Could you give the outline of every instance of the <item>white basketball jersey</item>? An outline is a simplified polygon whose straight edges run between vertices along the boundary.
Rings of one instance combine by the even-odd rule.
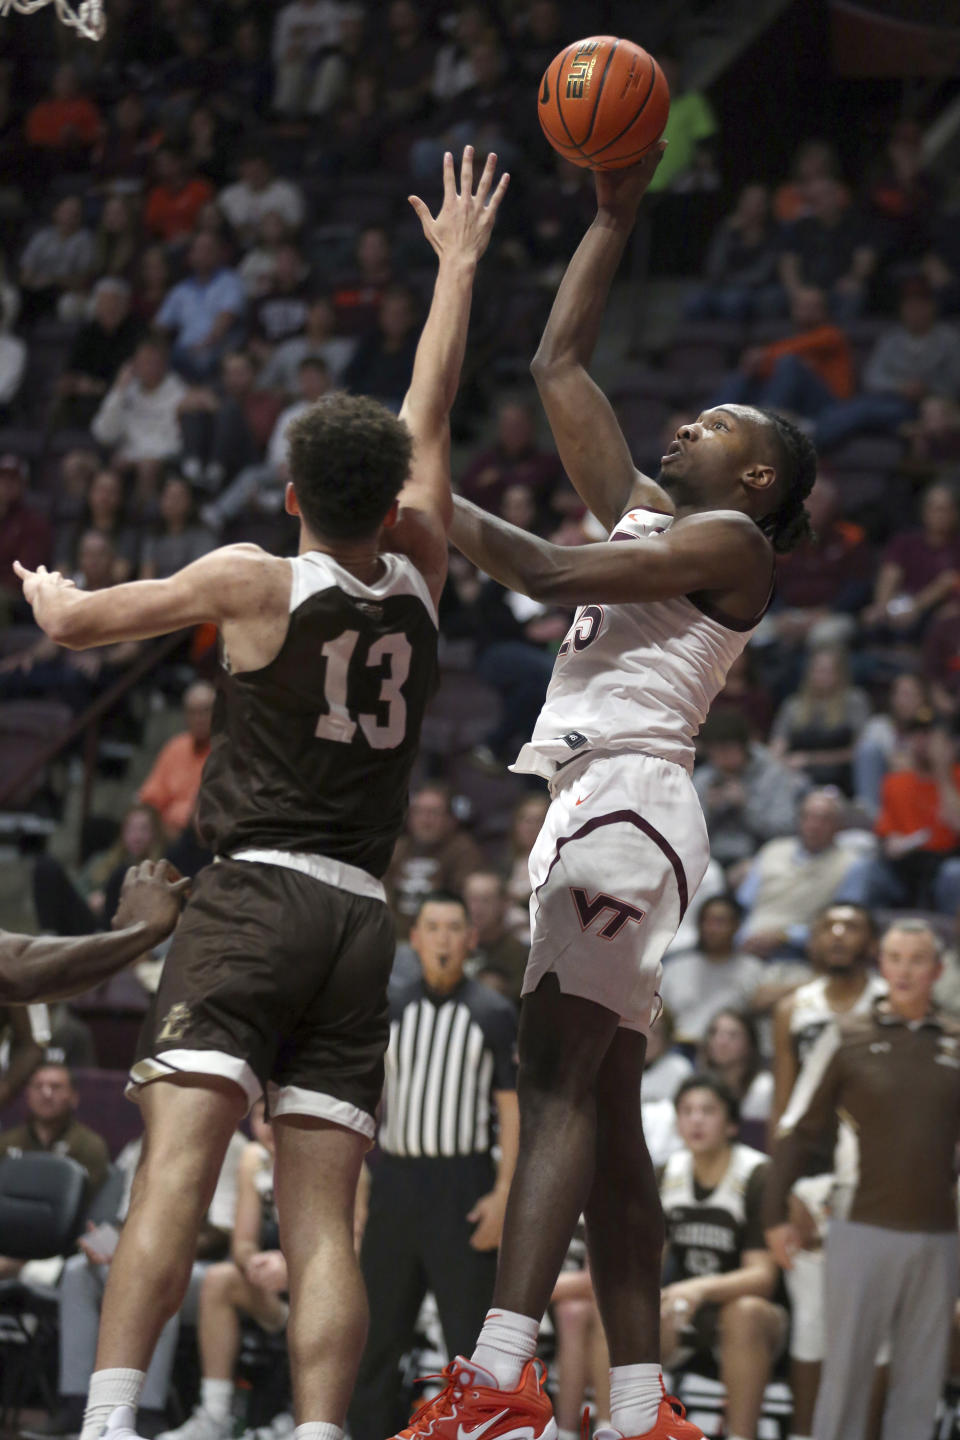
[[[875,1000],[887,994],[887,984],[878,974],[870,972],[863,991],[851,1008],[842,1012],[834,1011],[828,1003],[827,994],[828,975],[821,975],[799,987],[794,993],[790,1019],[790,1036],[798,1064],[801,1068],[814,1045],[828,1024],[838,1019],[841,1014],[861,1014],[870,1010]]]
[[[530,742],[523,747],[512,769],[551,777],[559,764],[587,751],[639,751],[677,763],[692,772],[695,738],[734,661],[742,653],[762,615],[748,621],[721,615],[700,596],[639,603],[581,606],[559,651],[545,701]],[[612,531],[608,544],[661,534],[671,526],[673,516],[637,507],[627,512]]]

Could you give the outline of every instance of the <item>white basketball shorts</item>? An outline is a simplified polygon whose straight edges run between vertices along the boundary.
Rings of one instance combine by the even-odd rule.
[[[637,753],[598,756],[582,766],[572,766],[570,779],[561,771],[552,783],[553,799],[529,861],[531,887],[531,947],[522,993],[532,993],[546,973],[556,974],[562,993],[586,998],[618,1013],[623,1026],[646,1033],[659,1008],[658,991],[662,958],[706,870],[709,858],[707,832],[699,800],[686,770],[674,763]]]

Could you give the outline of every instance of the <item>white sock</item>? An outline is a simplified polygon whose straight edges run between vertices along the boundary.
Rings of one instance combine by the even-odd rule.
[[[557,1440],[579,1440],[579,1433],[577,1430],[558,1427]]]
[[[660,1404],[664,1395],[661,1365],[654,1363],[625,1365],[610,1368],[611,1427],[627,1438],[641,1436],[653,1429],[657,1422]]]
[[[535,1355],[540,1321],[518,1313],[493,1309],[488,1311],[471,1360],[492,1374],[501,1389],[515,1389],[524,1367]]]
[[[802,1435],[798,1433],[791,1432],[791,1433],[787,1440],[812,1440],[812,1437],[808,1435]]]
[[[230,1418],[234,1392],[234,1383],[229,1380],[203,1377],[201,1381],[200,1402],[202,1408],[215,1422],[224,1423]]]
[[[112,1368],[94,1372],[91,1377],[80,1440],[97,1440],[118,1407],[128,1407],[132,1411],[128,1421],[118,1416],[123,1428],[134,1428],[136,1411],[147,1372],[136,1369]]]
[[[331,1423],[317,1422],[309,1422],[297,1426],[294,1432],[294,1440],[343,1440],[344,1434],[344,1429]]]

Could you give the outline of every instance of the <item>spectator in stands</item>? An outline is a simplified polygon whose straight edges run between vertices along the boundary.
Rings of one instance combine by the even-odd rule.
[[[63,63],[54,72],[49,96],[35,104],[27,114],[25,130],[27,142],[32,147],[56,157],[56,169],[76,168],[84,162],[101,135],[103,126],[100,112],[95,102],[81,92],[77,71],[73,64]]]
[[[524,193],[517,198],[524,209],[517,237],[511,236],[511,250],[515,238],[523,247],[522,251],[537,269],[539,281],[546,285],[558,285],[568,260],[591,222],[594,194],[590,172],[565,160],[559,153],[550,156],[553,169],[545,176],[534,178],[523,188]]]
[[[958,225],[958,209],[954,206],[943,211],[933,220],[930,247],[923,260],[923,272],[934,290],[942,314],[956,315],[960,310],[960,229]]]
[[[826,407],[817,414],[816,441],[820,450],[829,451],[853,435],[866,430],[895,433],[903,423],[917,416],[920,402],[932,395],[954,402],[960,399],[960,332],[953,326],[938,322],[935,302],[927,281],[918,277],[905,283],[899,309],[899,323],[879,338],[864,369],[862,393]]]
[[[515,168],[522,158],[525,109],[518,109],[515,87],[506,81],[506,58],[495,31],[490,28],[471,46],[469,59],[474,75],[474,82],[466,91],[447,102],[430,121],[431,136],[414,140],[410,150],[410,170],[418,184],[431,181],[441,167],[445,149],[460,150],[466,143],[474,143],[480,153],[495,152],[506,168]]]
[[[475,977],[519,1003],[523,977],[530,949],[511,932],[507,923],[509,901],[504,877],[494,870],[478,870],[469,875],[464,883],[463,894],[471,924],[476,934],[476,945],[469,964],[470,971]]]
[[[406,939],[424,896],[439,890],[461,895],[469,875],[484,868],[483,857],[474,840],[459,827],[452,806],[452,796],[446,784],[430,782],[420,787],[411,798],[405,830],[398,840],[384,882],[399,938]]]
[[[492,513],[499,513],[505,492],[510,486],[523,485],[531,491],[539,508],[545,508],[564,474],[555,453],[544,451],[537,442],[536,413],[532,401],[520,397],[503,400],[497,408],[495,441],[492,446],[476,454],[459,480],[459,493]]]
[[[695,163],[698,147],[717,132],[717,120],[709,100],[703,91],[685,85],[682,64],[679,58],[660,49],[658,59],[670,89],[671,102],[669,116],[662,136],[669,143],[648,190],[657,193],[671,189],[679,178],[688,172]]]
[[[147,116],[142,96],[138,90],[132,89],[119,97],[114,106],[110,120],[94,153],[94,172],[98,180],[105,183],[126,182],[142,186],[150,168],[154,153],[161,140],[161,133]]]
[[[248,351],[237,351],[224,356],[220,382],[216,387],[192,387],[180,404],[180,417],[184,455],[181,472],[194,484],[214,493],[247,466],[255,463],[265,448],[282,407],[281,397],[273,391],[257,386],[257,369]]]
[[[774,758],[766,748],[751,740],[745,717],[725,710],[709,717],[702,730],[700,740],[704,762],[694,771],[694,783],[705,815],[713,858],[732,871],[733,880],[739,878],[759,847],[776,837],[792,835],[799,801],[808,786],[803,776],[792,773]]]
[[[287,434],[290,426],[297,417],[323,397],[330,389],[329,371],[320,357],[308,356],[300,362],[297,372],[300,398],[281,412],[274,425],[267,448],[266,461],[241,470],[233,482],[212,502],[203,506],[200,516],[204,524],[217,534],[228,523],[244,513],[248,508],[260,513],[277,514],[282,508],[285,488],[289,475],[287,447]]]
[[[422,7],[413,0],[390,0],[386,14],[386,23],[381,32],[377,59],[381,74],[387,78],[382,98],[392,125],[402,133],[404,128],[423,118],[429,112],[432,80],[436,63],[437,45],[426,33],[426,25]]]
[[[256,16],[258,12],[241,12],[230,36],[230,47],[224,59],[218,90],[219,107],[226,118],[235,124],[248,124],[253,117],[254,123],[259,122],[269,104],[272,86],[272,72]]]
[[[43,1051],[34,1038],[28,1008],[22,1005],[0,1007],[0,1112],[17,1097],[43,1057]]]
[[[868,172],[865,188],[865,196],[884,263],[898,266],[919,260],[928,248],[931,223],[937,208],[940,188],[934,176],[925,168],[923,154],[923,128],[916,119],[901,118],[893,125],[881,156]]]
[[[63,320],[78,318],[92,272],[94,256],[93,236],[83,224],[82,200],[77,196],[69,194],[58,201],[53,211],[52,223],[36,231],[25,247],[21,258],[19,279],[23,294],[23,321],[28,322],[55,309]]]
[[[24,377],[27,358],[27,347],[24,340],[12,333],[12,313],[14,308],[0,292],[0,425],[8,422]]]
[[[674,1048],[675,1036],[675,1024],[673,1015],[668,1006],[664,1005],[656,1021],[650,1029],[645,1057],[642,1084],[642,1098],[645,1103],[665,1100],[673,1102],[680,1085],[694,1072],[692,1062],[683,1054]]]
[[[156,152],[153,167],[155,181],[147,196],[144,218],[145,228],[150,235],[169,244],[182,244],[193,231],[199,211],[214,197],[214,190],[209,181],[196,175],[191,171],[185,149],[166,141]]]
[[[398,411],[410,382],[419,331],[419,320],[415,295],[404,286],[392,285],[384,292],[380,305],[376,330],[361,340],[343,375],[345,387],[355,393],[371,396],[394,411]]]
[[[114,461],[124,469],[132,469],[136,477],[136,497],[141,504],[153,500],[164,464],[177,456],[182,446],[177,412],[187,390],[183,380],[169,368],[167,346],[160,340],[148,337],[139,344],[132,360],[122,368],[90,425],[94,437],[113,452]]]
[[[806,647],[852,640],[856,629],[855,615],[870,601],[875,563],[874,554],[862,527],[843,517],[839,486],[825,475],[819,474],[806,505],[815,534],[787,555],[777,557],[776,607],[766,622],[780,646],[799,650]]]
[[[770,739],[771,753],[792,769],[801,773],[815,786],[834,786],[850,796],[853,790],[852,762],[854,745],[870,715],[871,707],[867,693],[850,683],[848,656],[841,647],[824,647],[812,650],[807,661],[804,678],[798,691],[783,702],[774,721]]]
[[[666,1230],[665,1286],[661,1296],[661,1346],[664,1365],[672,1370],[703,1357],[717,1362],[726,1393],[725,1430],[732,1440],[756,1436],[766,1387],[789,1332],[789,1316],[780,1301],[779,1270],[764,1240],[762,1204],[769,1162],[764,1154],[735,1140],[743,1110],[728,1086],[710,1076],[695,1075],[682,1085],[676,1097],[677,1127],[685,1146],[667,1160],[658,1177]]]
[[[883,780],[889,772],[903,768],[908,758],[908,737],[910,725],[921,712],[930,713],[930,696],[923,679],[909,672],[898,674],[890,683],[885,708],[868,719],[854,747],[853,760],[854,795],[857,802],[872,818],[880,808]]]
[[[323,117],[338,113],[342,107],[349,105],[363,74],[367,59],[367,29],[364,8],[360,4],[344,3],[341,7],[340,34],[339,43],[335,51],[329,51],[318,57],[306,105],[307,114]]]
[[[269,212],[258,224],[254,241],[237,266],[237,272],[242,281],[249,300],[253,301],[268,292],[273,284],[279,251],[291,238],[288,228],[279,215]]]
[[[707,1027],[697,1058],[697,1070],[714,1076],[729,1088],[739,1103],[741,1121],[767,1121],[771,1112],[773,1093],[773,1076],[764,1066],[755,1022],[746,1011],[725,1008],[716,1012]]]
[[[161,1440],[228,1440],[234,1433],[233,1399],[235,1371],[241,1345],[241,1321],[248,1316],[266,1334],[279,1334],[286,1325],[289,1309],[285,1294],[287,1287],[287,1266],[280,1244],[274,1189],[275,1141],[263,1098],[254,1104],[250,1117],[251,1141],[243,1149],[238,1166],[236,1212],[229,1257],[207,1267],[200,1288],[197,1324],[201,1370],[200,1399],[190,1418],[176,1429],[164,1431]]]
[[[319,357],[326,366],[333,386],[339,383],[356,347],[355,339],[336,335],[336,313],[332,300],[327,295],[312,298],[308,309],[305,328],[303,333],[278,344],[264,366],[259,382],[264,387],[285,394],[295,393],[299,364],[309,356]]]
[[[337,332],[352,335],[360,334],[374,326],[384,294],[396,278],[390,237],[384,226],[373,224],[364,227],[358,235],[353,267],[339,278],[333,290],[333,301],[337,315]]]
[[[10,453],[0,455],[0,594],[13,606],[20,588],[12,569],[13,561],[19,558],[28,569],[36,569],[39,564],[50,564],[52,539],[50,525],[45,515],[34,507],[27,498],[28,474],[27,462],[19,456]]]
[[[79,546],[84,535],[94,531],[104,536],[111,546],[114,556],[114,584],[131,578],[136,571],[139,559],[140,537],[138,529],[126,520],[123,481],[117,471],[104,466],[91,479],[84,508],[77,520],[58,529],[54,547],[55,567],[68,576],[73,574],[79,564]]]
[[[717,229],[708,252],[703,286],[686,301],[685,314],[689,319],[725,319],[744,321],[783,314],[786,298],[778,278],[778,249],[770,209],[769,191],[763,184],[749,184],[741,191],[734,209]]]
[[[84,512],[90,484],[102,466],[98,449],[92,439],[85,444],[79,444],[64,453],[55,474],[55,491],[51,508],[51,519],[58,525],[68,524],[77,520]]]
[[[463,3],[458,6],[447,40],[442,41],[437,52],[431,88],[434,100],[442,103],[454,99],[468,91],[475,84],[476,78],[470,57],[471,48],[484,38],[490,26],[490,15],[487,7],[480,3]]]
[[[660,986],[661,999],[673,1016],[677,1041],[687,1045],[701,1042],[712,1017],[721,1009],[749,1009],[754,991],[761,981],[764,966],[756,957],[737,952],[735,937],[743,919],[743,911],[733,896],[719,895],[707,901],[700,910],[697,949],[671,958],[665,967]]]
[[[864,625],[875,629],[881,638],[885,635],[907,640],[918,638],[931,616],[946,602],[954,598],[960,578],[960,511],[955,493],[949,485],[934,483],[925,490],[921,499],[920,528],[896,533],[884,552],[876,583],[872,604],[864,610],[861,618]]]
[[[173,287],[154,319],[157,327],[169,334],[173,342],[172,361],[175,368],[190,380],[204,380],[215,371],[225,351],[239,344],[246,303],[242,285],[236,273],[225,264],[221,244],[213,234],[201,233],[194,238],[189,251],[190,275]]]
[[[514,909],[511,918],[511,928],[529,943],[529,927],[528,904],[531,891],[529,876],[529,855],[541,830],[549,804],[546,795],[534,793],[518,803],[514,811],[502,867],[505,876],[508,896]]]
[[[283,115],[294,116],[302,113],[306,105],[313,64],[323,52],[337,49],[340,35],[342,5],[336,0],[292,0],[278,11],[273,29],[272,52],[275,81],[272,107]]]
[[[821,139],[809,139],[800,144],[791,163],[789,178],[777,188],[774,198],[774,217],[782,224],[790,224],[812,213],[813,205],[809,195],[809,187],[823,178],[841,182],[841,171],[836,149],[831,143]]]
[[[94,241],[94,273],[101,278],[114,277],[128,282],[132,281],[142,242],[139,201],[124,193],[107,196],[104,203]]]
[[[209,753],[215,690],[207,681],[196,681],[186,691],[182,701],[188,729],[171,738],[160,750],[147,777],[138,791],[138,801],[154,808],[159,813],[164,830],[170,839],[176,839],[190,822],[196,803],[204,764]]]
[[[769,840],[758,852],[736,896],[748,913],[739,938],[742,949],[763,958],[804,953],[811,922],[841,891],[845,899],[855,900],[843,883],[857,859],[855,852],[838,844],[836,838],[845,817],[842,797],[832,789],[811,791],[800,804],[795,835]]]
[[[139,258],[133,288],[133,312],[146,324],[152,323],[170,288],[170,265],[164,246],[157,244],[148,247]]]
[[[298,231],[304,219],[304,199],[299,187],[290,180],[276,176],[267,152],[259,147],[249,147],[240,160],[239,179],[220,191],[218,205],[245,248],[253,242],[261,222],[269,213],[279,216],[290,233]]]
[[[147,805],[135,804],[128,809],[121,822],[118,836],[109,848],[92,856],[77,873],[71,874],[58,860],[48,853],[41,854],[35,863],[32,884],[34,907],[41,930],[60,935],[86,935],[110,927],[118,906],[124,877],[129,867],[148,859],[158,860],[163,852],[163,836],[156,811]]]
[[[780,278],[792,302],[797,290],[816,288],[825,294],[830,312],[837,320],[847,320],[861,314],[867,299],[867,288],[876,266],[876,252],[862,220],[849,204],[846,189],[839,180],[823,177],[806,184],[806,198],[811,210],[788,227],[784,237],[780,268]]]
[[[231,138],[218,112],[211,103],[199,103],[193,108],[188,121],[187,151],[190,163],[197,174],[207,179],[216,186],[221,185],[232,167]]]
[[[109,1162],[109,1152],[104,1138],[74,1118],[80,1101],[69,1071],[65,1066],[41,1062],[30,1077],[25,1090],[27,1118],[24,1123],[0,1133],[0,1156],[15,1156],[40,1152],[64,1155],[78,1162],[87,1173],[87,1198],[96,1194],[106,1178]],[[23,1264],[0,1256],[0,1277],[17,1273]]]
[[[100,1241],[101,1249],[85,1236],[77,1243],[81,1253],[67,1260],[57,1292],[61,1339],[58,1407],[54,1414],[31,1429],[35,1440],[45,1440],[76,1435],[82,1428],[85,1402],[95,1362],[101,1304],[114,1249]],[[215,1190],[197,1241],[195,1259],[184,1304],[162,1329],[147,1371],[140,1399],[138,1426],[142,1433],[155,1435],[163,1428],[181,1321],[196,1324],[199,1294],[210,1262],[220,1260],[228,1250],[237,1210],[238,1167],[245,1148],[245,1138],[238,1133],[231,1137]],[[126,1145],[115,1162],[123,1177],[123,1191],[112,1228],[119,1231],[127,1216],[142,1143],[139,1139]]]
[[[742,355],[738,372],[728,378],[711,403],[743,403],[792,412],[813,419],[830,406],[853,395],[855,387],[853,357],[847,336],[828,316],[824,294],[817,289],[804,287],[790,291],[790,309],[796,333],[782,340],[750,347]]]
[[[906,767],[885,776],[881,790],[881,804],[874,828],[881,843],[881,855],[860,860],[841,885],[842,898],[870,907],[881,906],[930,908],[953,914],[960,902],[960,859],[951,858],[960,847],[960,766],[957,762],[955,741],[945,728],[938,727],[932,713],[920,711],[909,721],[906,737],[910,757]]]
[[[139,579],[166,579],[216,547],[217,541],[212,531],[199,520],[195,494],[188,480],[180,474],[171,473],[164,479],[158,500],[159,524],[155,532],[146,536],[143,544]]]
[[[305,332],[311,297],[311,287],[309,269],[301,252],[295,244],[285,242],[277,247],[271,276],[263,294],[251,303],[251,333],[253,345],[260,355],[269,353],[269,348],[301,335]]]
[[[130,313],[130,286],[121,278],[110,277],[99,280],[93,290],[93,315],[80,328],[73,340],[64,371],[57,383],[59,399],[55,419],[60,425],[80,429],[89,426],[102,400],[121,367],[131,358],[142,333],[142,323]]]

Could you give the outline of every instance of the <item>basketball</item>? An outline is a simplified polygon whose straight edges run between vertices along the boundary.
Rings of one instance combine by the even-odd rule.
[[[540,124],[550,144],[572,164],[597,170],[619,169],[635,163],[660,137],[667,121],[670,100],[668,84],[656,60],[641,47],[628,40],[607,36],[594,36],[571,43],[552,60],[541,81],[538,108]]]

